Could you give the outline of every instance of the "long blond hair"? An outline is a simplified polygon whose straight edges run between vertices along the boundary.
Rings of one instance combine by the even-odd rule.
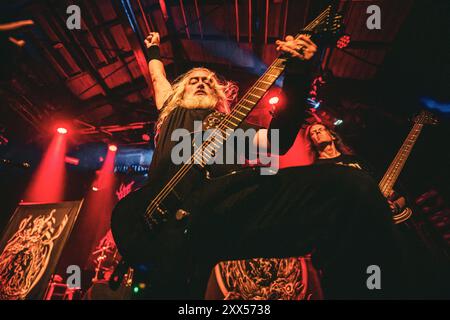
[[[181,101],[183,100],[186,84],[187,84],[192,73],[199,71],[203,71],[209,73],[209,76],[212,80],[212,87],[217,99],[217,102],[214,108],[220,112],[229,113],[231,109],[231,105],[237,96],[238,86],[233,82],[219,79],[219,77],[212,71],[203,67],[198,67],[192,69],[176,78],[172,84],[172,93],[165,102],[156,124],[155,142],[156,144],[162,124],[174,109],[182,105]]]

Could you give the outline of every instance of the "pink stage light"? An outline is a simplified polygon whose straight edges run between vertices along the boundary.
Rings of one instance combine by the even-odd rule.
[[[65,158],[67,138],[65,134],[55,134],[36,171],[33,176],[30,184],[26,190],[24,200],[28,202],[58,202],[63,200],[65,173]]]
[[[116,145],[109,145],[109,150],[112,152],[116,152],[118,148],[117,147]]]
[[[269,100],[269,104],[271,105],[274,105],[278,103],[279,101],[279,97],[277,96],[273,96],[275,97],[271,97]]]
[[[65,162],[69,164],[75,165],[76,166],[78,165],[80,160],[77,158],[72,157],[68,156],[65,157]]]
[[[57,130],[58,133],[61,134],[67,134],[68,132],[68,130],[66,128],[62,127],[58,127]]]
[[[142,137],[143,141],[150,141],[151,138],[150,135],[149,135],[145,133],[141,135],[143,136]]]

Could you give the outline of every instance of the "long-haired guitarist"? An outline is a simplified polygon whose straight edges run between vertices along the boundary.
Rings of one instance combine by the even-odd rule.
[[[317,122],[306,127],[306,136],[314,155],[314,162],[317,164],[334,164],[347,166],[366,171],[373,176],[376,175],[372,166],[360,157],[356,156],[351,148],[345,144],[340,135],[327,125],[323,123]],[[398,214],[407,208],[406,198],[400,195],[396,192],[393,192],[387,199],[388,202],[393,214]]]
[[[194,201],[197,205],[192,213],[181,211],[179,218],[187,214],[188,225],[185,231],[187,247],[181,249],[173,248],[170,236],[162,243],[166,256],[160,259],[162,263],[168,259],[168,255],[186,256],[195,266],[187,283],[197,289],[195,297],[200,297],[212,266],[219,261],[257,257],[284,257],[299,256],[312,252],[315,262],[323,271],[323,287],[327,298],[378,298],[399,297],[398,289],[402,284],[396,272],[400,266],[390,209],[373,179],[363,171],[353,170],[343,166],[329,166],[322,168],[312,166],[280,169],[276,175],[248,175],[232,174],[210,181],[203,187],[185,179],[174,190],[177,197]],[[169,180],[179,166],[172,162],[171,153],[177,142],[172,140],[175,130],[182,128],[192,133],[195,120],[202,121],[215,110],[227,114],[233,107],[232,102],[236,94],[236,85],[220,78],[211,70],[204,68],[195,68],[182,75],[172,84],[167,80],[159,49],[160,40],[158,33],[150,33],[145,42],[150,54],[149,69],[153,84],[155,101],[160,114],[157,126],[157,142],[149,174],[156,180]],[[268,128],[259,128],[244,121],[239,127],[256,129],[251,142],[266,150],[271,146],[271,130],[279,130],[279,153],[284,154],[292,144],[305,117],[304,101],[310,82],[313,57],[317,50],[316,44],[307,36],[294,37],[290,36],[276,42],[277,50],[288,56],[283,89],[288,101],[285,108],[276,112]],[[166,264],[158,276],[159,288],[166,288],[165,297],[183,297],[184,291],[174,284],[177,274],[183,268],[177,263]],[[145,237],[137,245],[144,261],[146,252],[152,250],[144,244]],[[369,279],[374,270],[382,273]],[[166,184],[162,190],[168,190]]]

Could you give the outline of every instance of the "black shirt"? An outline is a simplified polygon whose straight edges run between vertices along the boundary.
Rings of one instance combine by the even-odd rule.
[[[341,165],[355,168],[360,170],[364,170],[365,171],[373,177],[375,178],[374,175],[375,174],[372,166],[368,164],[369,163],[360,157],[355,155],[350,155],[342,154],[339,156],[334,158],[326,159],[317,159],[315,163],[317,165],[331,164],[336,165]]]
[[[177,107],[171,112],[162,124],[149,172],[150,176],[155,173],[156,170],[167,173],[166,178],[170,176],[178,166],[173,164],[171,157],[172,150],[176,145],[180,143],[181,139],[177,141],[172,141],[171,136],[174,130],[182,128],[191,134],[195,132],[194,121],[203,121],[203,119],[216,110],[208,109],[189,109],[181,107]],[[260,127],[244,121],[239,127],[245,130],[252,128],[256,131],[262,127]],[[234,170],[236,166],[224,166],[221,173]]]

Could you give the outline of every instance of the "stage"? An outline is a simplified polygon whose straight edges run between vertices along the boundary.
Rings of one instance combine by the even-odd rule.
[[[0,119],[0,300],[144,300],[157,299],[252,300],[450,299],[450,175],[450,103],[448,42],[449,36],[449,1],[308,1],[269,0],[229,1],[100,0],[96,1],[18,1],[0,5],[0,102],[2,115]],[[404,274],[403,292],[393,290],[382,295],[383,281],[395,283],[395,272]],[[214,315],[213,311],[179,303],[178,315]],[[402,268],[395,260],[402,255]]]

